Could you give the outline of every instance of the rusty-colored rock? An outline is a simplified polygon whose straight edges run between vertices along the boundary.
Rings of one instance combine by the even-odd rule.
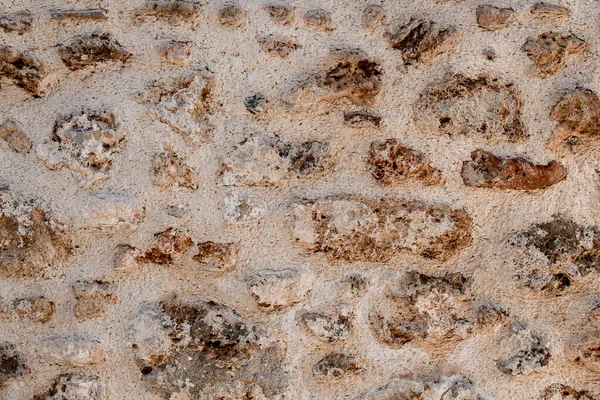
[[[546,188],[566,178],[567,174],[567,169],[557,162],[553,161],[545,165],[535,164],[523,158],[500,158],[489,152],[478,149],[471,153],[471,161],[464,161],[461,174],[465,185],[478,187],[504,189],[527,190],[533,190]]]
[[[426,185],[436,185],[442,183],[442,176],[440,170],[432,166],[430,161],[426,155],[418,151],[411,149],[400,144],[394,139],[389,139],[384,142],[375,142],[371,143],[368,163],[372,174],[375,179],[381,183],[387,185],[404,182],[412,180],[418,181]]]

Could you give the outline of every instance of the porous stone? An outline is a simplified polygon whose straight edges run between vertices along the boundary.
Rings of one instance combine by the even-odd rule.
[[[36,152],[38,156],[50,169],[55,170],[69,168],[81,178],[80,185],[88,187],[103,181],[109,177],[109,171],[112,166],[115,155],[120,152],[125,144],[125,136],[114,113],[107,110],[85,110],[61,116],[55,121],[50,139],[38,145]]]
[[[223,184],[227,186],[270,186],[290,178],[293,174],[299,177],[308,177],[324,172],[332,163],[332,158],[328,142],[311,141],[302,143],[288,142],[279,137],[269,136],[259,133],[250,135],[232,149],[221,163],[220,175]]]
[[[209,117],[214,111],[215,104],[213,79],[209,72],[203,71],[198,71],[194,73],[174,78],[169,78],[155,81],[149,85],[148,90],[137,94],[136,100],[151,107],[154,117],[182,136],[192,144],[200,144],[205,142],[210,138],[213,127]]]
[[[535,65],[535,72],[542,76],[546,76],[555,74],[560,70],[564,68],[571,55],[580,54],[587,50],[588,46],[586,42],[572,34],[561,34],[553,32],[540,33],[537,38],[532,37],[528,38],[521,48]]]
[[[436,56],[449,50],[453,47],[459,36],[459,31],[455,26],[451,26],[442,28],[437,22],[423,19],[414,18],[404,25],[397,25],[397,27],[385,34],[392,49],[400,51],[401,57],[405,64],[425,63],[431,60]]]
[[[362,369],[358,364],[354,356],[341,353],[331,353],[320,360],[313,366],[313,374],[315,377],[323,379],[328,378],[340,378],[346,375],[359,373]]]
[[[545,165],[533,163],[523,158],[500,158],[489,152],[478,149],[471,153],[471,161],[464,161],[461,174],[465,185],[469,186],[489,188],[524,190],[533,190],[547,188],[566,178],[567,174],[567,169],[554,160]]]
[[[571,11],[569,8],[555,4],[546,3],[540,2],[542,3],[536,3],[532,6],[530,11],[532,16],[537,19],[550,20],[565,20],[571,17]]]
[[[131,229],[137,227],[143,220],[145,213],[144,207],[136,197],[121,193],[100,192],[89,195],[85,204],[81,211],[82,220],[80,223],[82,226],[95,228],[112,232]]]
[[[201,10],[200,4],[191,1],[169,0],[147,0],[142,3],[141,7],[136,10],[134,14],[134,19],[138,22],[162,20],[167,22],[173,25],[177,25],[181,23],[187,23],[195,21],[199,15]]]
[[[309,27],[316,30],[327,31],[331,31],[335,29],[333,25],[332,17],[330,12],[320,8],[319,8],[306,11],[303,17],[304,23]]]
[[[277,55],[282,58],[285,58],[290,55],[290,53],[302,47],[297,41],[283,37],[279,35],[270,34],[272,35],[260,37],[258,40],[258,42],[264,52],[272,54]]]
[[[49,321],[54,313],[55,308],[53,302],[43,297],[30,297],[16,300],[14,306],[15,306],[15,310],[18,316],[23,319],[28,319],[34,322],[43,323]]]
[[[188,60],[191,54],[193,43],[189,41],[182,41],[172,40],[167,42],[160,46],[159,51],[160,56],[166,61],[172,64],[179,65],[184,65]]]
[[[0,78],[4,77],[13,81],[15,85],[19,86],[34,96],[38,97],[49,93],[53,80],[49,78],[49,74],[47,69],[44,65],[33,53],[28,51],[24,52],[20,51],[13,47],[6,45],[0,45]]]
[[[77,36],[67,43],[58,45],[58,51],[59,55],[65,64],[70,70],[74,71],[104,63],[110,62],[117,63],[124,63],[129,60],[132,54],[123,47],[110,33],[103,32],[81,35]]]
[[[185,164],[184,160],[179,157],[172,148],[166,147],[164,151],[156,154],[153,160],[153,174],[152,183],[162,189],[173,189],[179,187],[185,187],[194,190],[198,188],[199,180],[196,172],[191,168]]]
[[[257,395],[261,392],[269,396],[279,396],[288,383],[282,373],[283,363],[281,350],[277,344],[272,344],[261,326],[252,323],[227,306],[210,301],[202,301],[190,304],[173,299],[155,304],[147,304],[144,308],[144,317],[136,318],[132,327],[134,353],[141,372],[140,377],[151,391],[164,395],[169,395],[184,390],[197,398],[215,398],[216,393],[222,394],[226,386],[230,392],[253,393]],[[260,385],[243,384],[257,374],[261,375]]]
[[[570,289],[579,281],[590,274],[597,274],[600,266],[600,232],[599,227],[582,225],[563,215],[556,215],[550,220],[534,224],[524,231],[514,233],[509,241],[518,252],[515,256],[516,268],[515,278],[518,284],[537,292],[545,293],[552,296],[557,296]]]
[[[436,348],[440,350],[445,347],[456,345],[458,341],[465,339],[480,327],[476,303],[472,293],[470,280],[458,274],[452,274],[442,277],[429,276],[416,272],[408,272],[395,281],[386,286],[383,298],[375,304],[369,316],[371,327],[377,338],[386,345],[397,348],[408,343],[427,348]]]
[[[363,28],[369,31],[373,31],[376,27],[384,22],[386,14],[382,6],[373,4],[371,4],[364,9],[362,15],[361,23]]]
[[[66,373],[58,376],[51,385],[47,392],[34,395],[33,400],[103,400],[102,386],[99,377],[80,373]]]
[[[436,185],[442,183],[442,176],[440,171],[432,165],[426,155],[421,152],[406,147],[396,141],[396,139],[389,139],[384,142],[377,142],[371,143],[368,164],[374,178],[379,182],[385,185],[389,185],[414,180],[426,185]]]
[[[68,232],[67,227],[56,220],[35,201],[19,201],[14,198],[11,193],[0,191],[0,274],[7,276],[35,276],[41,274],[45,270],[68,262],[72,251],[72,247]]]
[[[271,21],[277,24],[282,25],[288,25],[292,23],[294,19],[295,12],[294,8],[284,4],[267,4],[264,8],[267,12],[269,16]]]
[[[307,296],[311,289],[312,282],[314,278],[311,274],[305,271],[297,269],[285,269],[281,270],[263,270],[250,277],[248,281],[248,289],[256,301],[259,307],[263,308],[268,311],[276,311],[302,301]]]
[[[413,107],[413,114],[416,122],[423,132],[432,132],[449,135],[466,135],[479,136],[490,139],[494,138],[515,141],[521,140],[527,136],[526,130],[522,121],[521,100],[513,85],[501,83],[496,79],[484,75],[472,78],[459,74],[447,78],[439,83],[434,83],[427,87],[420,95]]]
[[[219,21],[222,25],[236,28],[241,26],[245,22],[246,16],[245,10],[237,3],[232,3],[226,5],[220,9],[218,15]]]
[[[228,271],[234,268],[238,260],[238,246],[231,243],[217,243],[210,241],[197,243],[198,253],[193,256],[193,260],[199,263],[202,268],[206,270],[220,272]]]
[[[25,363],[23,357],[17,350],[14,344],[5,342],[0,344],[0,385],[3,385],[10,380],[21,376],[27,374],[30,370]]]
[[[385,199],[370,200],[347,196],[313,201],[305,201],[295,206],[291,212],[294,217],[293,234],[296,240],[307,245],[312,251],[325,253],[332,260],[381,262],[390,260],[396,253],[406,251],[418,254],[424,257],[442,261],[448,259],[470,244],[472,231],[472,220],[466,212],[443,205],[428,205],[415,201],[405,201]]]
[[[261,219],[267,211],[265,202],[259,199],[255,199],[245,195],[240,195],[236,193],[228,193],[224,200],[224,218],[226,222],[233,223],[238,223],[255,222]]]

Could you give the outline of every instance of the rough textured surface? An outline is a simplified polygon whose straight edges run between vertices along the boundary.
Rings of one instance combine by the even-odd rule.
[[[471,153],[471,161],[464,161],[461,174],[465,185],[470,186],[504,189],[530,190],[541,189],[548,187],[566,178],[567,173],[566,169],[555,160],[545,165],[537,165],[523,158],[509,158],[505,159],[498,157],[491,153],[479,149]]]
[[[600,400],[600,50],[600,3],[595,0],[335,0],[0,0],[0,400]]]

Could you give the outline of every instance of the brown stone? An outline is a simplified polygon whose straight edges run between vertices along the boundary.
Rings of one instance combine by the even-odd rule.
[[[67,44],[63,44],[59,45],[58,52],[62,60],[69,69],[73,71],[103,63],[110,62],[120,62],[124,63],[129,60],[132,54],[128,51],[109,33],[104,32],[102,33],[95,33],[76,36]]]
[[[197,173],[188,166],[184,162],[171,148],[167,146],[164,151],[155,155],[153,161],[153,175],[152,182],[162,189],[173,189],[179,187],[186,187],[193,190],[197,189],[199,180]]]
[[[73,286],[73,290],[76,301],[75,308],[75,315],[78,321],[84,321],[90,319],[99,317],[105,314],[110,305],[116,304],[117,298],[114,292],[114,288],[109,283],[101,281],[95,281],[93,282],[78,282]]]
[[[587,390],[578,390],[570,386],[563,384],[552,384],[543,391],[540,397],[540,400],[600,400],[600,394],[596,394],[592,393]]]
[[[193,259],[201,265],[204,269],[212,271],[228,271],[234,268],[238,258],[238,248],[234,244],[228,243],[217,243],[210,241],[198,243],[198,254],[194,255]]]
[[[551,118],[557,122],[561,128],[568,130],[570,134],[597,136],[600,132],[600,100],[595,92],[588,89],[578,88],[563,96],[560,100],[554,107],[551,113]]]
[[[535,3],[531,8],[531,14],[534,18],[541,19],[553,20],[562,19],[567,19],[571,16],[571,12],[569,8],[553,4],[545,3]]]
[[[45,88],[43,84],[44,79],[48,76],[48,72],[42,63],[31,53],[19,51],[12,47],[7,45],[0,45],[0,77],[5,77],[12,80],[17,86],[21,87],[35,96],[39,96],[44,94]]]
[[[289,6],[281,4],[271,4],[264,7],[266,11],[267,11],[272,22],[281,25],[288,25],[292,23],[294,18],[294,9]]]
[[[421,19],[412,18],[408,24],[400,26],[393,31],[386,34],[387,38],[392,48],[400,51],[405,64],[421,63],[429,61],[437,55],[446,51],[452,47],[458,36],[458,29],[453,26],[446,28],[440,28],[437,22]]]
[[[95,21],[104,20],[108,19],[107,11],[103,9],[99,8],[91,8],[89,9],[75,9],[53,10],[50,12],[52,20],[59,21],[65,21],[69,20],[76,21]]]
[[[418,151],[409,148],[397,143],[396,139],[389,139],[384,142],[375,142],[371,143],[368,163],[373,177],[381,183],[387,185],[406,182],[412,180],[418,181],[425,185],[436,185],[442,183],[442,176],[440,171],[436,168],[432,166],[430,161],[426,155]]]
[[[40,297],[34,297],[21,299],[15,301],[15,309],[18,316],[23,319],[26,318],[34,322],[44,323],[50,320],[54,312],[54,303],[46,298]]]
[[[4,32],[22,34],[30,31],[33,21],[33,16],[27,11],[21,11],[13,13],[0,14],[0,28],[4,30]]]
[[[316,363],[313,368],[313,375],[318,378],[339,378],[345,375],[354,373],[355,374],[363,370],[359,366],[354,356],[341,353],[331,353],[326,356]]]
[[[191,53],[192,46],[192,42],[188,41],[178,41],[172,40],[160,46],[159,51],[159,55],[166,61],[172,64],[181,65],[186,63]]]
[[[198,4],[193,2],[176,0],[159,0],[157,1],[146,1],[141,8],[135,11],[135,19],[139,22],[147,20],[164,20],[171,24],[176,25],[182,22],[193,22],[199,15],[202,7]]]
[[[545,165],[535,164],[523,158],[500,158],[489,152],[478,149],[471,153],[471,161],[464,161],[461,174],[465,185],[470,186],[488,188],[523,190],[533,190],[546,188],[566,178],[567,170],[555,160]]]
[[[378,25],[384,22],[386,16],[383,7],[379,5],[372,4],[366,7],[363,11],[361,20],[362,26],[365,30],[371,31],[375,29]]]
[[[47,268],[67,261],[72,249],[70,241],[66,234],[66,227],[51,217],[41,208],[33,202],[17,202],[8,192],[0,192],[0,274],[4,276],[37,276]]]
[[[541,33],[537,38],[530,37],[521,48],[536,66],[536,70],[538,74],[543,76],[555,74],[565,66],[567,59],[570,54],[580,54],[587,50],[587,43],[571,34],[560,34],[552,32]]]
[[[514,10],[510,8],[503,8],[490,5],[481,5],[476,8],[476,16],[478,24],[482,28],[493,31],[503,28],[509,25],[514,18],[515,14]]]
[[[12,150],[22,155],[26,155],[32,149],[32,141],[25,132],[22,124],[18,121],[9,119],[0,126],[0,139],[3,139]]]
[[[521,117],[521,101],[512,84],[503,84],[494,79],[484,75],[473,78],[458,74],[451,77],[446,77],[442,82],[432,84],[425,89],[413,107],[413,114],[416,122],[423,132],[434,132],[447,135],[461,135],[480,136],[488,139],[493,138],[515,141],[521,140],[527,136]]]
[[[470,244],[471,240],[472,222],[470,216],[464,211],[441,205],[427,205],[417,201],[408,201],[384,199],[368,200],[348,196],[329,198],[317,201],[307,201],[296,206],[293,211],[295,218],[293,233],[298,241],[308,244],[313,251],[325,253],[333,260],[382,262],[390,259],[396,254],[406,250],[428,258],[445,261]]]
[[[173,256],[177,254],[186,252],[193,244],[192,239],[186,235],[172,228],[167,229],[154,235],[155,241],[155,246],[141,255],[139,255],[135,258],[136,262],[141,263],[172,264],[173,260]]]
[[[330,31],[336,29],[333,25],[331,13],[323,9],[316,9],[308,10],[304,15],[303,20],[305,24],[311,28],[318,30],[325,31]]]
[[[282,58],[286,58],[291,52],[298,49],[302,47],[299,43],[294,40],[285,38],[281,36],[272,34],[258,39],[258,42],[264,52],[272,54],[277,55]]]
[[[218,15],[219,21],[222,25],[232,27],[240,27],[244,23],[246,18],[246,14],[243,8],[239,4],[234,3],[226,5],[220,9]]]
[[[478,326],[478,312],[475,300],[471,291],[471,281],[459,274],[451,274],[441,277],[428,276],[417,272],[408,272],[385,287],[383,298],[375,303],[369,317],[370,323],[376,338],[386,345],[398,348],[410,342],[420,346],[431,346],[439,350],[455,346],[459,340],[463,340],[470,336]]]
[[[327,62],[327,66],[317,77],[316,82],[319,87],[327,90],[332,98],[345,98],[355,104],[361,105],[368,104],[372,104],[377,94],[381,91],[383,74],[380,64],[374,60],[369,58],[366,53],[361,51],[343,50],[333,53]]]

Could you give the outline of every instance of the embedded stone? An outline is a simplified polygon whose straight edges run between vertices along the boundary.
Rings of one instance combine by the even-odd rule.
[[[292,212],[294,217],[293,236],[299,241],[309,246],[312,251],[327,254],[331,260],[384,262],[390,259],[397,253],[406,251],[418,254],[424,257],[443,261],[448,259],[469,245],[471,240],[472,222],[470,217],[465,211],[451,208],[443,205],[427,205],[417,201],[409,201],[382,199],[378,200],[369,200],[346,196],[314,201],[306,201],[295,206]]]
[[[76,36],[68,44],[60,44],[58,48],[58,53],[65,64],[70,70],[74,71],[96,65],[109,62],[119,62],[124,63],[129,60],[132,54],[123,47],[110,33],[104,32],[100,33],[95,33]]]
[[[276,311],[302,301],[312,289],[313,275],[305,271],[294,269],[286,269],[284,270],[263,270],[252,276],[248,281],[248,289],[256,301],[259,307],[266,309],[268,311]]]
[[[104,20],[108,19],[107,11],[101,8],[92,8],[88,9],[68,9],[54,10],[50,11],[51,18],[56,21],[65,21],[69,20],[74,21],[97,21]]]
[[[587,50],[588,46],[587,43],[571,34],[562,34],[551,32],[541,33],[537,38],[529,37],[521,48],[535,65],[537,74],[543,76],[552,75],[564,68],[570,55],[575,54],[580,54]]]
[[[238,247],[231,243],[217,243],[210,241],[198,243],[198,253],[193,256],[193,260],[199,263],[204,270],[215,271],[219,272],[228,271],[234,268],[238,260]]]
[[[52,83],[50,79],[46,68],[32,52],[21,52],[10,46],[6,45],[0,45],[0,78],[4,77],[13,81],[15,85],[24,89],[33,95],[38,97],[48,93]]]
[[[162,189],[173,189],[179,187],[186,187],[193,190],[198,189],[199,179],[197,173],[185,163],[183,159],[177,155],[173,149],[167,146],[164,151],[155,155],[153,161],[153,176],[152,183]]]
[[[0,14],[0,27],[5,31],[3,32],[22,34],[30,31],[33,21],[33,16],[27,11],[19,11],[19,12]]]
[[[30,297],[16,300],[14,304],[17,315],[22,319],[28,319],[34,322],[43,323],[49,321],[54,313],[55,308],[53,302],[43,297]]]
[[[513,20],[515,16],[514,10],[510,8],[504,8],[491,5],[481,5],[476,8],[476,15],[477,21],[480,27],[491,31],[497,30],[508,26]]]
[[[533,163],[523,158],[500,158],[489,152],[478,149],[471,153],[471,161],[464,161],[461,174],[465,185],[476,187],[521,190],[533,190],[547,188],[566,178],[567,174],[567,169],[557,162],[553,161],[545,165]]]
[[[404,64],[424,63],[429,61],[436,56],[449,50],[453,47],[459,35],[458,29],[453,26],[441,28],[437,22],[422,19],[412,18],[407,24],[396,27],[393,31],[386,33],[387,40],[392,48],[400,51]]]
[[[285,141],[279,137],[257,133],[249,136],[231,150],[221,164],[220,176],[223,184],[227,186],[240,186],[244,185],[257,186],[267,186],[276,184],[293,175],[306,176],[315,175],[324,171],[331,165],[332,161],[328,142],[319,142],[315,141],[299,143]]]
[[[439,169],[435,168],[427,156],[423,153],[419,151],[411,149],[400,144],[394,139],[389,139],[384,142],[373,142],[370,147],[368,163],[372,176],[379,182],[385,185],[401,183],[413,180],[428,186],[431,185],[439,185],[442,181],[442,175]]]
[[[22,155],[28,154],[32,147],[33,142],[27,135],[22,124],[15,120],[9,119],[0,125],[0,139],[3,139],[10,148],[16,152]]]
[[[530,11],[532,16],[537,19],[554,20],[565,20],[571,17],[571,10],[566,7],[553,4],[546,3],[540,2],[542,3],[536,3],[532,6]]]
[[[75,315],[78,321],[82,321],[103,316],[110,305],[116,304],[117,298],[113,288],[109,283],[102,281],[96,281],[92,282],[78,282],[73,285],[73,292],[76,300],[75,309]]]
[[[55,170],[69,168],[81,178],[80,185],[88,187],[94,185],[108,178],[115,155],[121,151],[125,144],[125,136],[120,129],[120,125],[114,113],[106,110],[83,110],[83,111],[58,117],[54,125],[50,139],[38,145],[36,152],[38,156],[50,169]]]
[[[480,136],[489,139],[494,138],[515,141],[521,140],[527,136],[524,125],[521,119],[521,103],[520,99],[512,84],[504,84],[484,75],[472,78],[458,74],[444,79],[441,83],[435,83],[427,87],[413,106],[413,113],[416,123],[423,132],[434,132],[451,136],[460,135]]]
[[[202,7],[197,3],[188,1],[172,0],[158,0],[156,1],[146,1],[140,8],[135,11],[134,17],[137,22],[163,20],[173,25],[177,25],[183,22],[192,22],[196,20],[200,13]]]
[[[71,254],[72,248],[66,227],[52,217],[34,201],[26,202],[17,201],[9,192],[0,192],[0,273],[4,276],[37,276],[46,269],[67,262]]]
[[[105,351],[100,342],[94,339],[83,336],[72,335],[70,336],[58,336],[45,341],[42,350],[42,356],[46,362],[62,366],[75,367],[81,367],[101,363],[105,361]]]

